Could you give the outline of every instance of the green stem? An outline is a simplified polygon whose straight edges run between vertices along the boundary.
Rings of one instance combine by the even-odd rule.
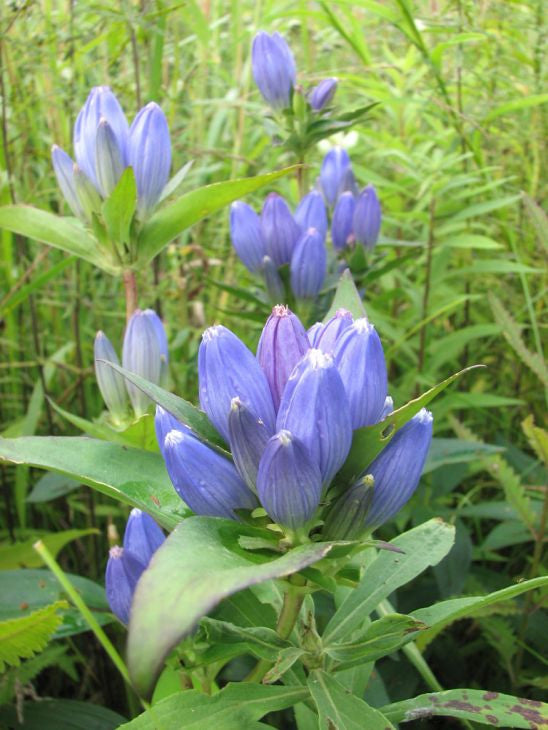
[[[135,271],[128,269],[123,272],[123,278],[126,301],[126,319],[127,323],[138,306],[137,289]]]

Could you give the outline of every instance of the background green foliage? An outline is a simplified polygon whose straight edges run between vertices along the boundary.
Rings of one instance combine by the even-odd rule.
[[[541,347],[547,223],[542,208],[543,140],[547,132],[543,62],[545,31],[542,0],[371,0],[283,3],[264,0],[151,0],[89,3],[13,1],[2,4],[0,23],[1,98],[0,203],[22,202],[67,214],[48,157],[52,142],[70,150],[72,124],[92,85],[110,84],[130,118],[148,100],[157,100],[169,117],[175,170],[194,160],[182,191],[220,180],[260,174],[295,162],[281,148],[273,147],[263,125],[265,108],[250,77],[249,48],[256,29],[281,30],[294,49],[301,81],[310,83],[332,74],[340,79],[336,102],[343,109],[379,102],[349,150],[359,183],[375,183],[384,209],[383,237],[363,275],[365,308],[383,338],[396,407],[470,363],[486,363],[434,403],[436,440],[422,485],[411,503],[378,537],[388,538],[437,514],[457,526],[456,548],[429,576],[398,593],[397,611],[405,613],[443,597],[485,593],[543,573],[542,544],[547,510],[543,489],[546,436],[539,428],[546,405],[547,377]],[[96,329],[103,329],[115,343],[121,343],[125,308],[121,282],[68,255],[0,230],[0,419],[2,436],[79,434],[58,408],[91,420],[103,410],[92,371],[92,344]],[[253,296],[255,284],[231,251],[226,211],[192,227],[139,274],[139,303],[156,308],[166,321],[170,342],[172,391],[196,401],[196,352],[202,328],[220,320],[254,346],[267,310]],[[68,479],[20,467],[0,467],[3,492],[0,579],[15,567],[40,568],[39,558],[25,547],[53,532],[64,568],[102,582],[106,551],[125,521],[126,508]],[[491,688],[537,698],[546,686],[540,596],[531,592],[511,603],[490,606],[436,636],[430,632],[416,641],[443,685]],[[1,691],[4,704],[16,695],[21,704],[31,680],[39,694],[91,701],[130,716],[135,707],[112,668],[80,625],[68,645],[55,640],[45,653],[8,670]],[[425,691],[419,676],[391,658],[382,661],[367,688],[367,700],[376,707]],[[273,187],[297,203],[297,182],[288,176]],[[323,153],[319,149],[308,160],[310,181],[316,177]],[[15,538],[22,556],[16,566],[6,546]],[[267,189],[248,197],[258,209]],[[96,615],[106,616],[98,600]]]

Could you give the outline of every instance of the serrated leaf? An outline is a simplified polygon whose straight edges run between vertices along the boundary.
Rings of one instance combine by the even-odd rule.
[[[548,432],[544,429],[535,425],[533,415],[531,414],[521,422],[523,432],[527,438],[530,445],[541,461],[548,466]]]
[[[21,658],[30,658],[45,648],[56,628],[61,623],[62,618],[57,612],[61,609],[68,608],[67,601],[59,601],[24,617],[0,622],[0,673],[4,671],[5,665],[19,666]]]

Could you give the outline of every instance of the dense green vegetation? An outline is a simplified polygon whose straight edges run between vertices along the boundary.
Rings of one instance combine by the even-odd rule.
[[[470,364],[486,365],[467,374],[432,403],[436,439],[424,478],[410,503],[375,535],[384,541],[437,515],[456,527],[456,546],[438,566],[392,596],[401,614],[449,597],[485,594],[544,574],[543,547],[548,509],[545,481],[547,437],[542,425],[547,399],[548,378],[542,352],[547,222],[542,206],[548,95],[543,92],[546,31],[542,0],[366,0],[299,3],[142,0],[114,3],[13,2],[0,10],[1,204],[24,203],[54,212],[69,214],[53,174],[49,151],[53,143],[71,149],[72,124],[92,85],[109,84],[130,116],[150,99],[159,103],[169,119],[175,172],[192,159],[182,192],[218,181],[260,175],[299,162],[285,147],[272,145],[265,122],[265,106],[250,76],[250,43],[257,29],[281,30],[294,50],[301,83],[338,76],[337,107],[344,110],[377,103],[345,138],[359,184],[375,183],[384,215],[380,242],[370,257],[351,261],[368,315],[382,338],[396,407]],[[99,419],[104,408],[93,372],[93,339],[101,328],[119,348],[126,322],[123,281],[75,257],[3,229],[0,233],[0,436],[79,435],[81,422]],[[202,330],[221,321],[253,348],[270,308],[230,245],[227,208],[188,228],[137,276],[139,306],[156,308],[166,323],[170,349],[170,390],[195,403],[197,399],[196,356]],[[2,462],[0,583],[10,571],[45,567],[32,545],[41,536],[64,570],[102,584],[108,548],[119,540],[129,508],[62,475]],[[508,602],[495,603],[417,643],[443,688],[471,687],[540,699],[546,689],[546,633],[540,591],[530,591]],[[130,718],[141,709],[73,607],[69,623],[40,654],[22,654],[21,666],[0,667],[0,726],[35,695],[93,702]],[[366,700],[378,708],[432,689],[400,654],[382,659],[366,689]],[[126,633],[107,618],[104,598],[95,584],[81,584],[81,592],[122,652]],[[274,189],[296,205],[303,179],[290,174],[245,198],[258,210],[267,192]],[[307,155],[305,179],[315,180],[325,149],[325,141]],[[317,623],[326,622],[333,607],[328,598],[317,601]],[[456,720],[442,719],[410,722],[409,727],[450,727]],[[59,626],[56,612],[43,608],[48,637]],[[283,710],[268,716],[275,727],[294,727]],[[47,603],[66,599],[51,576]],[[3,600],[0,586],[0,619],[15,618],[14,607]],[[220,680],[239,679],[249,667],[233,666]],[[24,727],[63,727],[39,716]],[[324,316],[333,294],[330,289],[320,301]],[[150,422],[142,443],[154,443]]]

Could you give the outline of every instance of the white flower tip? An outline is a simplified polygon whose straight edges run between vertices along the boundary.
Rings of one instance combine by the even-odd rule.
[[[293,437],[290,431],[283,429],[276,435],[281,445],[282,446],[287,447],[292,443]]]
[[[355,320],[353,325],[356,331],[361,334],[365,333],[369,334],[374,330],[374,326],[370,323],[366,317],[362,317]]]
[[[414,421],[415,420],[421,423],[426,424],[433,422],[433,415],[430,411],[423,407],[414,417]]]
[[[306,356],[311,367],[315,369],[322,369],[330,367],[333,365],[333,358],[328,354],[323,352],[319,349],[311,349],[307,352]]]
[[[114,559],[119,559],[123,556],[124,550],[122,547],[116,545],[109,549],[109,556]]]
[[[178,445],[184,441],[184,434],[180,431],[175,429],[171,429],[167,434],[164,441],[164,447],[168,448],[173,447]]]

